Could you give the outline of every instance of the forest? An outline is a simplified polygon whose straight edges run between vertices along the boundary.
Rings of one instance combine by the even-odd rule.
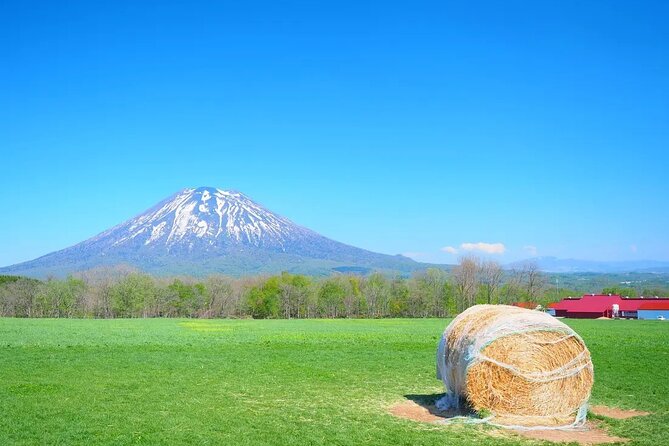
[[[338,274],[327,277],[315,277],[286,273],[275,275],[236,278],[219,275],[213,275],[205,278],[152,276],[125,266],[92,269],[63,279],[51,278],[42,281],[19,276],[0,276],[0,317],[38,317],[125,318],[148,317],[227,318],[373,318],[396,317],[449,317],[479,303],[510,304],[522,301],[543,306],[562,297],[580,295],[577,290],[552,286],[547,276],[532,262],[513,270],[504,270],[498,263],[469,257],[463,259],[450,271],[434,268],[406,277],[375,273],[365,276],[350,274]],[[601,291],[636,296],[635,289],[612,285]],[[662,293],[666,290],[648,290],[648,293]]]

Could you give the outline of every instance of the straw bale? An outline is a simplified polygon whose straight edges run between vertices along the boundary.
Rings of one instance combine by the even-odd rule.
[[[474,410],[491,416],[491,423],[514,426],[557,426],[583,424],[594,377],[590,354],[584,342],[571,328],[546,313],[503,305],[478,305],[468,309],[452,321],[444,332],[437,357],[438,377],[444,381],[448,395],[440,402],[442,408],[459,406],[463,401]]]

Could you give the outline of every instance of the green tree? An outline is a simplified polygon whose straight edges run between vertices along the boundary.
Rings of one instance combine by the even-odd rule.
[[[629,287],[613,286],[609,286],[611,287],[606,287],[602,289],[602,294],[606,295],[609,294],[613,294],[623,296],[634,297],[638,297],[638,292],[633,288]]]
[[[194,317],[205,307],[206,295],[206,290],[203,283],[187,283],[179,279],[175,279],[167,288],[172,298],[171,306],[176,315],[182,317]]]
[[[59,280],[51,277],[40,289],[35,299],[40,315],[47,317],[73,317],[81,307],[80,303],[86,286],[82,280],[69,276],[64,280]]]
[[[656,287],[657,288],[644,288],[641,293],[642,296],[650,297],[651,296],[665,297],[669,296],[669,290],[668,290],[664,288],[660,288]],[[623,294],[624,297],[626,295],[632,297],[632,295],[628,294]]]
[[[390,288],[389,315],[393,317],[399,317],[406,316],[409,309],[409,289],[405,280],[396,277],[392,282]]]
[[[149,276],[144,274],[132,273],[120,279],[115,284],[111,286],[108,292],[111,303],[111,307],[114,317],[128,317],[151,316],[158,315],[156,290],[153,279]]]
[[[334,318],[342,316],[344,312],[344,300],[346,293],[342,285],[332,278],[328,278],[322,285],[318,293],[318,303],[322,316]]]
[[[248,311],[252,317],[261,319],[268,318],[275,318],[279,316],[280,308],[279,302],[280,298],[280,278],[275,276],[267,279],[259,285],[251,287],[247,294],[246,302]]]

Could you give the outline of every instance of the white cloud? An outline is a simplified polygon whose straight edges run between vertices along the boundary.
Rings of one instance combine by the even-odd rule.
[[[456,254],[458,253],[458,249],[451,246],[448,246],[441,248],[441,251],[451,254]]]
[[[489,254],[503,254],[506,249],[504,244],[500,243],[491,243],[480,242],[476,243],[462,243],[460,246],[461,249],[465,251],[480,251]]]
[[[531,245],[527,245],[523,247],[523,250],[533,257],[536,257],[538,252],[538,250],[536,246]]]

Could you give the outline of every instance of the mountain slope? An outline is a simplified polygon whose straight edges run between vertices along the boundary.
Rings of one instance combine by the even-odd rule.
[[[79,270],[105,265],[128,264],[153,273],[164,274],[176,273],[202,275],[216,272],[236,275],[267,272],[291,271],[313,274],[325,274],[338,269],[370,270],[375,269],[409,272],[425,266],[405,257],[380,254],[343,244],[322,236],[264,208],[241,193],[208,187],[184,189],[137,216],[74,246],[44,256],[34,260],[0,269],[0,273],[19,274],[41,277],[51,274],[62,275]]]

